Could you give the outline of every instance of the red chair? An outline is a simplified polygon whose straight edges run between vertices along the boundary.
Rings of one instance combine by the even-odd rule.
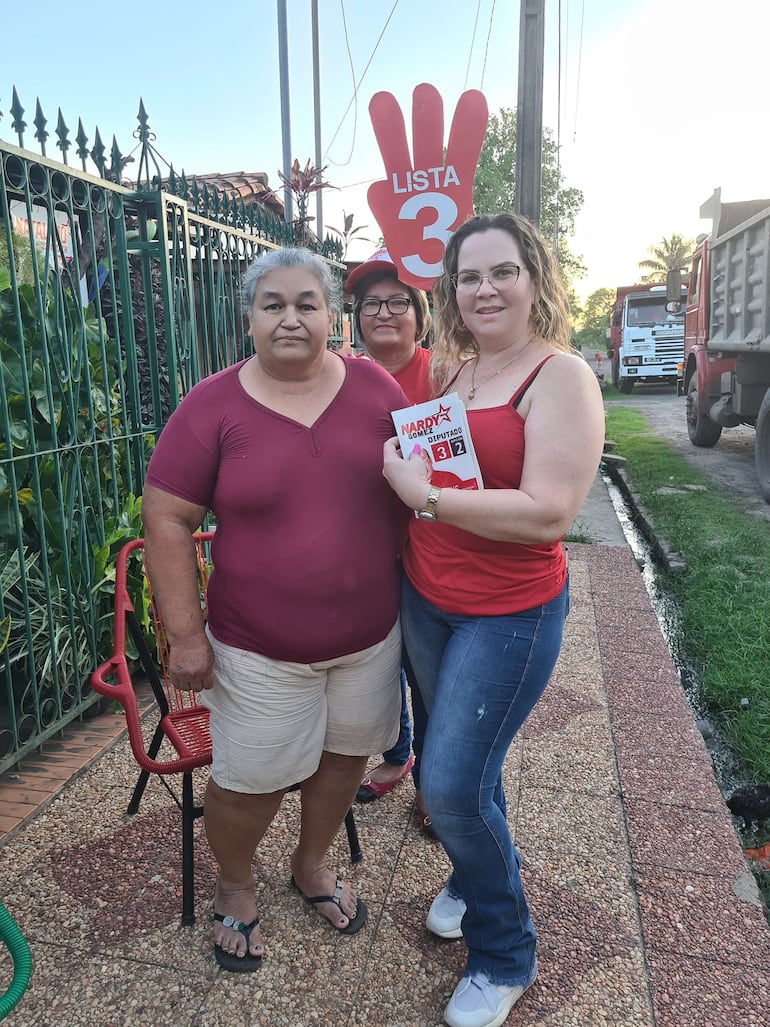
[[[125,712],[130,748],[141,770],[126,812],[136,814],[150,775],[156,774],[182,813],[182,924],[194,924],[194,820],[203,814],[203,807],[194,804],[192,771],[210,765],[212,757],[208,710],[199,704],[197,693],[175,689],[168,680],[169,646],[162,620],[144,566],[144,539],[136,539],[125,544],[117,554],[116,568],[113,634],[113,655],[92,673],[91,686],[100,694],[121,704]],[[153,692],[159,719],[150,743],[146,747],[142,732],[140,712],[129,667],[126,646],[129,636],[135,645],[142,673],[146,676]],[[127,583],[132,572],[146,583],[151,617],[155,633],[155,652],[151,651],[128,591]],[[211,564],[209,549],[214,532],[201,532],[194,535],[197,568],[202,610],[207,612],[207,587]],[[345,822],[352,864],[362,860],[353,811],[349,810]],[[182,793],[181,800],[166,778],[182,774]],[[165,741],[175,751],[166,758],[157,758]]]

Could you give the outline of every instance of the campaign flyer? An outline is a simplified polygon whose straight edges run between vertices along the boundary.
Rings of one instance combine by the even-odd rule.
[[[469,430],[466,409],[456,392],[427,402],[392,412],[392,417],[403,456],[407,460],[415,444],[419,444],[429,457],[433,468],[430,484],[444,488],[455,488],[465,490],[481,490],[484,486]]]

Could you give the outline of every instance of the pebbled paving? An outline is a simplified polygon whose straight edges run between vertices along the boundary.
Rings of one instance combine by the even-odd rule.
[[[539,938],[540,978],[509,1015],[508,1025],[563,1027],[766,1027],[770,1022],[770,932],[751,875],[629,547],[602,539],[595,544],[569,543],[572,604],[560,661],[545,695],[510,751],[505,770],[510,822],[523,858],[523,875]],[[159,783],[152,781],[136,817],[124,813],[137,774],[117,717],[107,713],[62,740],[59,755],[72,754],[76,767],[57,760],[59,777],[40,788],[37,768],[0,777],[0,896],[29,941],[34,960],[32,980],[21,1002],[5,1021],[13,1027],[149,1025],[175,1027],[354,1025],[370,1027],[431,1027],[442,1024],[442,1011],[464,966],[464,943],[435,940],[424,928],[425,914],[449,867],[441,847],[421,834],[414,817],[413,788],[406,780],[380,801],[355,808],[365,861],[351,868],[343,835],[332,858],[368,903],[368,926],[353,938],[337,935],[289,886],[289,859],[298,827],[298,796],[288,795],[253,865],[267,957],[256,975],[230,975],[218,969],[211,954],[210,919],[214,871],[200,821],[196,826],[196,925],[181,928],[179,826],[177,810]],[[582,522],[602,536],[611,510],[596,483],[597,512]],[[0,990],[11,975],[10,957],[0,948]],[[195,781],[199,795],[206,781],[202,772]]]

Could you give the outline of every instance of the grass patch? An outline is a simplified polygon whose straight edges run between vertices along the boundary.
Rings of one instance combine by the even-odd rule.
[[[626,458],[624,473],[639,496],[658,532],[686,560],[687,571],[664,575],[663,585],[680,605],[685,655],[699,673],[703,696],[730,745],[745,764],[748,776],[755,782],[770,782],[770,525],[746,513],[740,499],[719,487],[653,433],[643,415],[633,408],[608,406],[605,432],[617,444],[614,451]]]

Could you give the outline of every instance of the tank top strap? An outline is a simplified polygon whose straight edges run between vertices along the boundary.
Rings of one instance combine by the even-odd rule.
[[[543,366],[556,355],[552,353],[545,357],[532,371],[512,397],[510,403],[513,409],[517,409],[526,392],[539,373]]]
[[[444,387],[436,398],[442,397],[446,395],[448,391],[454,383],[462,370],[470,361],[475,358],[471,357],[461,363],[448,383]]]

